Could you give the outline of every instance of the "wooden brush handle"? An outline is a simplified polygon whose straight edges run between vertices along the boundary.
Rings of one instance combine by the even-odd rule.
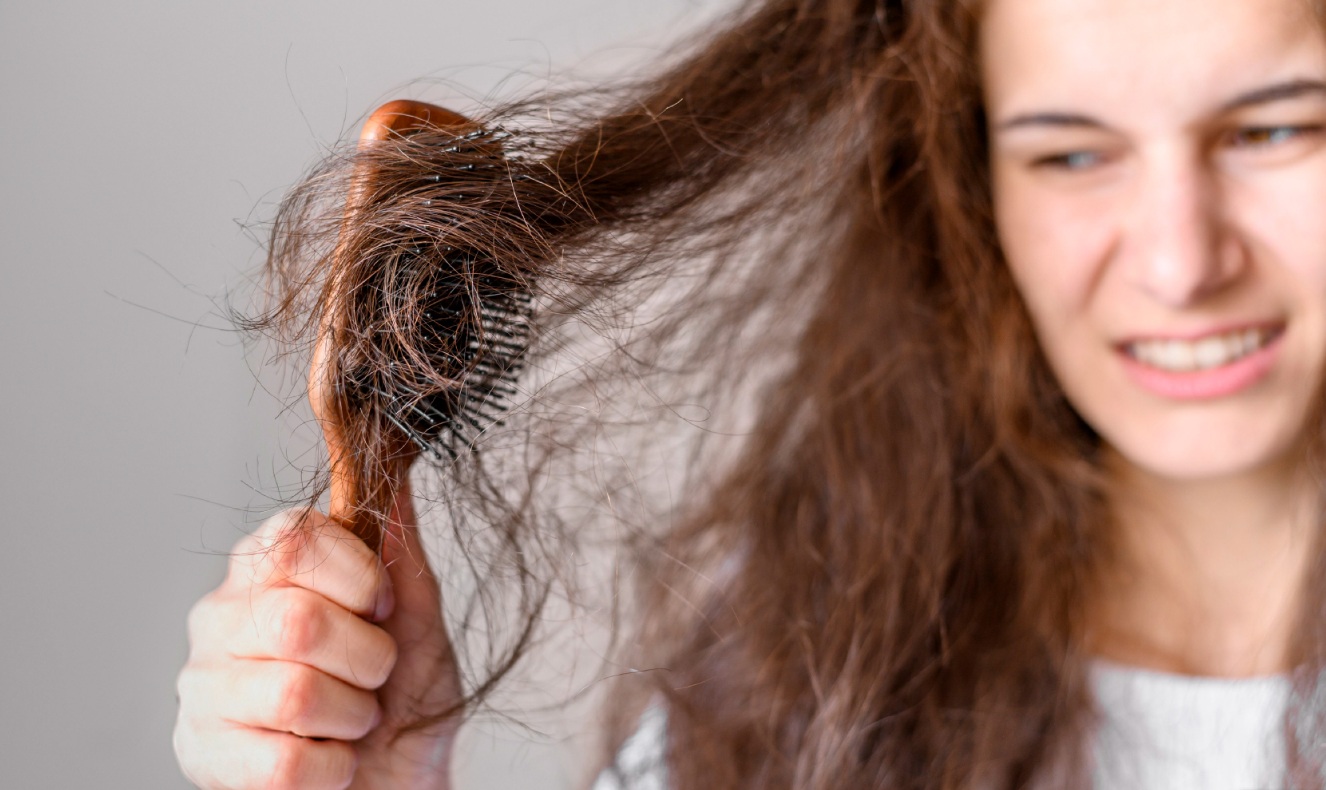
[[[474,127],[473,123],[461,115],[435,105],[412,100],[393,100],[376,109],[362,127],[359,144],[363,146],[395,136],[402,136],[414,131],[428,128],[458,131]]]
[[[335,394],[337,389],[330,353],[333,337],[344,315],[334,304],[324,308],[309,376],[309,396],[313,411],[321,426],[327,448],[330,467],[329,516],[345,525],[376,551],[381,550],[381,525],[370,510],[361,507],[369,496],[368,486],[361,478],[362,461],[357,461],[354,448],[347,445]],[[373,112],[363,126],[359,140],[361,148],[424,129],[464,130],[474,125],[463,116],[440,107],[412,100],[394,100],[381,106]],[[408,489],[408,469],[414,453],[403,453],[393,459],[380,459],[383,464],[393,464],[385,483],[393,489],[374,499],[389,502]],[[373,178],[372,171],[362,170],[354,174],[346,204],[347,218],[355,211]],[[339,289],[333,287],[328,293],[340,293]]]

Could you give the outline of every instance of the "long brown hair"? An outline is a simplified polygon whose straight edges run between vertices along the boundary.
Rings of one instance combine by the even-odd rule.
[[[454,146],[428,134],[330,158],[287,198],[276,221],[270,260],[274,302],[251,324],[306,343],[346,287],[377,305],[346,320],[346,355],[376,343],[380,377],[413,392],[454,386],[419,363],[417,283],[389,260],[404,238],[463,239],[498,271],[530,283],[535,296],[523,376],[505,421],[483,426],[460,455],[433,459],[440,499],[483,584],[466,623],[512,626],[473,677],[471,707],[529,650],[549,595],[574,588],[565,558],[592,540],[594,518],[627,528],[641,590],[637,627],[624,634],[619,659],[637,670],[617,680],[628,698],[662,695],[668,714],[668,771],[674,788],[994,788],[1085,786],[1094,713],[1087,678],[1085,608],[1098,570],[1111,554],[1095,434],[1072,411],[1041,356],[993,232],[976,43],[978,12],[967,0],[763,0],[740,10],[717,32],[653,77],[609,90],[535,97],[477,113],[476,121],[502,138],[507,163],[476,185],[427,181],[428,173],[457,173]],[[692,424],[679,456],[690,474],[660,497],[651,495],[637,455],[604,444],[613,431],[671,439]],[[337,247],[346,179],[367,161],[388,185],[352,218],[354,242]],[[370,477],[377,437],[388,434],[391,403],[364,397],[351,415]],[[750,418],[707,423],[686,411],[692,405],[721,412],[750,404]],[[632,722],[615,721],[619,741]]]

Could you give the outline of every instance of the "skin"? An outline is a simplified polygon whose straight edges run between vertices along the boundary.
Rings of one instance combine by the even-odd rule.
[[[1315,493],[1299,471],[1301,443],[1326,360],[1326,73],[1326,50],[1320,26],[1303,0],[993,0],[986,6],[981,35],[981,61],[990,131],[994,204],[1001,243],[1049,361],[1071,403],[1104,439],[1121,556],[1104,574],[1092,625],[1094,651],[1113,661],[1188,674],[1251,675],[1285,671],[1289,639],[1315,528],[1309,517]],[[1156,394],[1127,375],[1124,343],[1141,339],[1203,337],[1250,324],[1282,332],[1269,372],[1251,385],[1230,394],[1194,400]]]
[[[190,656],[178,679],[180,709],[173,742],[185,776],[201,788],[356,788],[362,790],[440,790],[450,786],[448,768],[458,721],[401,734],[401,723],[412,721],[417,711],[439,711],[456,698],[460,686],[443,619],[439,588],[419,542],[409,487],[405,485],[388,522],[381,562],[359,539],[323,514],[290,510],[271,519],[234,548],[226,580],[194,606],[189,618]]]

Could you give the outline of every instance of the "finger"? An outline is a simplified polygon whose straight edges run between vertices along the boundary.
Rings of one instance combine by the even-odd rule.
[[[374,692],[357,688],[306,665],[281,661],[242,660],[225,664],[194,666],[181,674],[179,688],[181,701],[189,700],[189,710],[207,713],[207,718],[302,736],[350,741],[360,739],[380,723],[381,712]]]
[[[228,790],[279,788],[286,790],[345,790],[353,780],[358,761],[354,747],[342,741],[320,741],[272,731],[223,724],[201,729],[183,726],[176,731],[175,746],[179,761],[188,778],[200,788],[224,788]]]
[[[314,592],[299,587],[280,587],[263,591],[261,596],[232,599],[228,607],[231,622],[217,641],[231,657],[245,659],[274,659],[305,664],[359,688],[376,689],[386,681],[395,665],[397,654],[396,641],[383,629],[349,612]]]
[[[390,608],[390,588],[381,562],[375,554],[351,532],[321,513],[309,510],[288,510],[270,519],[238,547],[231,561],[232,583],[262,586],[294,585],[314,591],[352,612],[365,617],[385,616],[385,609]]]

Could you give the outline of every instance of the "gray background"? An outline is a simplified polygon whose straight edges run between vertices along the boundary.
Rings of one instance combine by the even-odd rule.
[[[0,290],[0,427],[4,549],[0,557],[0,788],[185,788],[171,751],[175,674],[185,659],[184,616],[192,601],[220,581],[226,548],[272,509],[273,495],[291,494],[315,437],[300,410],[288,411],[255,377],[263,355],[246,349],[219,309],[229,291],[243,292],[261,257],[255,236],[285,187],[379,101],[396,96],[425,97],[460,106],[489,94],[507,95],[553,72],[607,73],[646,59],[726,5],[720,0],[490,0],[486,2],[164,2],[0,2],[0,257],[5,275]],[[462,768],[464,787],[559,787],[575,781],[576,766],[545,739],[531,745],[509,727],[472,732]]]

